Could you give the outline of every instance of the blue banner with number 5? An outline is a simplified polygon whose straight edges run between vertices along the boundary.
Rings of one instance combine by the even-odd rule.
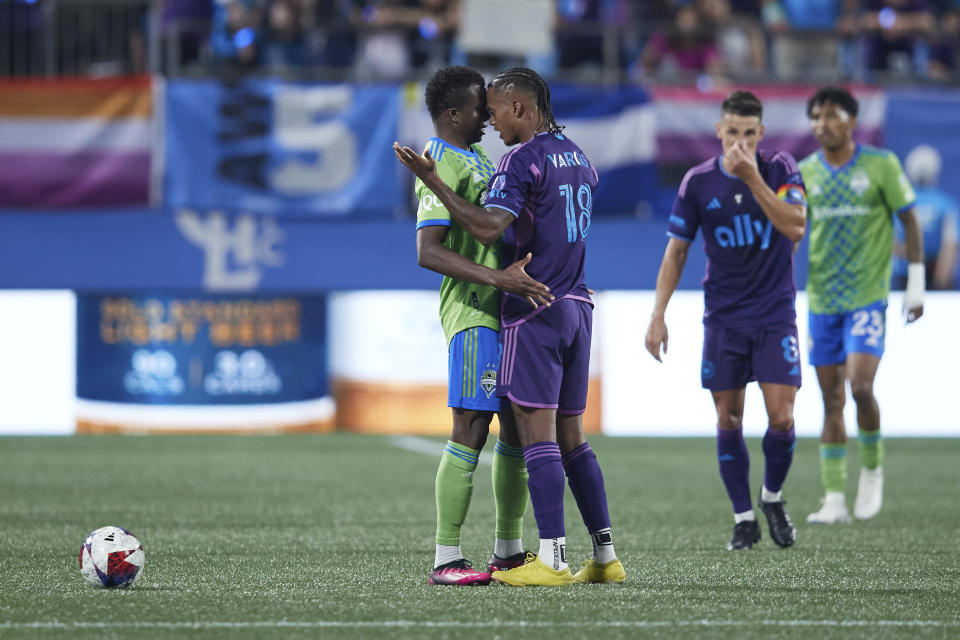
[[[251,213],[321,217],[391,217],[403,201],[397,176],[400,169],[390,146],[397,137],[400,98],[398,86],[371,87],[351,85],[294,84],[264,79],[246,79],[230,82],[182,79],[169,81],[165,88],[164,200],[167,205],[236,210]]]

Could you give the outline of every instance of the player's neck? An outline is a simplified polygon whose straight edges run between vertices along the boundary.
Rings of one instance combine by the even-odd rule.
[[[435,130],[436,136],[448,144],[460,149],[469,149],[469,144],[464,137],[451,127],[447,127],[442,125],[438,125]]]
[[[853,157],[856,151],[856,143],[852,140],[845,145],[837,149],[832,150],[823,148],[824,157],[828,164],[836,168],[841,167],[848,163]]]

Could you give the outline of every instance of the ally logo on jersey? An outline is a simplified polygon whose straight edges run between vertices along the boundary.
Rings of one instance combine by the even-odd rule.
[[[732,216],[732,226],[718,225],[714,231],[714,236],[721,247],[739,247],[750,246],[759,241],[761,250],[769,249],[773,225],[765,216],[759,219],[754,219],[747,212]],[[787,182],[778,188],[776,194],[780,200],[793,204],[806,205],[806,195],[802,184],[796,184],[797,180]],[[707,206],[708,210],[721,208],[718,199],[714,197]],[[742,203],[741,193],[736,193],[735,200],[738,204]]]

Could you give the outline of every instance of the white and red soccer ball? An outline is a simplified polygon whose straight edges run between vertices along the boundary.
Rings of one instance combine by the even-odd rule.
[[[145,557],[143,548],[139,540],[128,530],[114,526],[106,526],[91,532],[85,539],[80,550],[79,559],[80,572],[86,581],[93,586],[112,588],[123,588],[131,586],[137,579],[144,565]]]

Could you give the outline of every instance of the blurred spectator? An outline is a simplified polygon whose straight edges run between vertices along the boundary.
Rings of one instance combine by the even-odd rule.
[[[603,0],[557,0],[557,17],[555,41],[559,67],[566,69],[586,67],[598,70],[604,65],[604,43],[602,18]]]
[[[948,80],[956,77],[958,68],[957,52],[960,45],[960,0],[941,0],[939,11],[939,17],[935,25],[927,67],[927,75],[931,78],[938,80]]]
[[[357,70],[361,78],[370,78],[399,79],[407,76],[413,67],[413,58],[410,44],[418,27],[422,13],[419,0],[369,0],[359,12],[354,12],[354,24],[359,30],[359,43],[357,63]]]
[[[459,23],[459,2],[455,0],[421,0],[420,5],[421,11],[416,29],[413,33],[412,49],[414,66],[433,70],[447,64],[451,56],[451,51]]]
[[[261,56],[263,64],[269,67],[304,66],[314,63],[309,36],[312,27],[314,14],[312,0],[271,0],[266,8],[266,27]]]
[[[356,9],[354,0],[321,0],[316,6],[316,21],[317,27],[315,33],[319,41],[319,65],[325,67],[335,67],[348,68],[353,66],[357,48],[357,34],[352,23],[352,19]]]
[[[0,2],[0,75],[21,76],[43,74],[46,62],[44,48],[44,31],[46,27],[44,8],[38,3]]]
[[[241,66],[252,66],[259,61],[262,36],[260,29],[260,20],[262,13],[262,6],[255,0],[215,0],[216,3],[210,40],[211,53],[216,60]]]
[[[557,6],[553,0],[460,0],[459,27],[456,39],[457,63],[474,67],[488,74],[494,74],[508,67],[526,65],[545,75],[549,75],[555,70],[555,46]]]
[[[960,208],[954,198],[937,187],[941,166],[941,157],[936,149],[928,145],[920,145],[911,150],[905,160],[905,169],[916,191],[917,198],[915,212],[923,234],[927,286],[931,289],[949,289],[958,287],[958,229],[960,225]],[[893,288],[903,289],[906,283],[907,263],[905,256],[903,225],[895,215],[895,233],[893,271]]]
[[[925,73],[927,54],[926,39],[934,34],[934,19],[927,0],[863,0],[859,23],[864,34],[864,52],[866,68],[871,71],[887,72],[905,77],[915,72]]]
[[[692,3],[684,3],[677,8],[673,25],[668,29],[660,29],[654,32],[641,53],[639,63],[644,76],[653,76],[659,80],[680,79],[698,72],[718,74],[722,71],[722,63],[714,38],[707,32],[707,26],[702,20],[696,6]]]
[[[161,69],[174,74],[180,67],[199,61],[203,47],[207,42],[211,28],[211,19],[213,11],[211,0],[162,0],[160,11],[159,26],[161,41]]]
[[[840,73],[841,39],[851,37],[855,24],[851,21],[857,5],[856,0],[764,0],[762,11],[763,24],[772,36],[772,69],[778,78],[791,80],[801,78],[820,77],[825,80],[835,79]]]
[[[767,68],[766,39],[759,20],[752,14],[734,11],[730,0],[699,0],[700,11],[715,36],[720,57],[726,74],[737,77],[762,77]]]

